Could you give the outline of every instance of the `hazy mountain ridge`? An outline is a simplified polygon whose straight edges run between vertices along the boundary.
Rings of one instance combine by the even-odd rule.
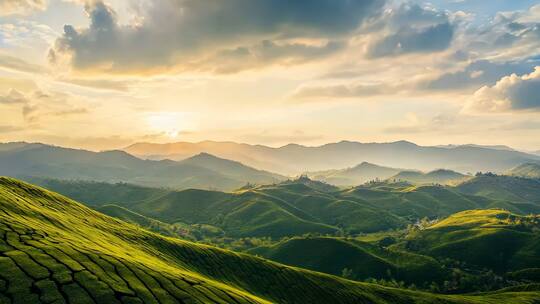
[[[131,155],[123,151],[115,151],[95,152],[37,144],[15,143],[17,144],[0,144],[0,174],[18,177],[49,177],[63,179],[75,179],[114,182],[126,182],[157,187],[218,189],[225,190],[230,190],[238,188],[249,182],[263,184],[276,182],[286,178],[276,174],[251,168],[236,162],[223,159],[208,155],[201,155],[179,162],[168,160],[144,160]]]
[[[451,147],[437,147],[419,146],[413,143],[405,141],[386,143],[365,143],[346,141],[311,147],[294,144],[274,148],[258,145],[239,144],[230,142],[218,142],[207,141],[196,143],[185,142],[166,144],[139,143],[131,145],[123,150],[140,157],[181,159],[203,152],[238,161],[262,169],[287,175],[299,174],[303,172],[331,170],[337,168],[348,168],[364,162],[374,163],[382,166],[400,168],[411,168],[427,171],[444,168],[462,172],[493,171],[498,172],[503,172],[522,163],[540,161],[540,156],[511,150],[470,145]]]

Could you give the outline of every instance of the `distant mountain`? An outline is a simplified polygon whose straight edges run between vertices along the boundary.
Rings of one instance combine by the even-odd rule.
[[[521,177],[530,178],[540,179],[540,163],[527,163],[516,167],[507,172],[508,175]]]
[[[304,172],[323,171],[339,168],[348,168],[364,162],[374,163],[383,166],[397,168],[412,168],[425,171],[429,171],[441,168],[446,168],[460,172],[473,172],[482,171],[503,172],[522,163],[540,161],[540,156],[501,148],[489,148],[471,145],[451,147],[433,147],[421,146],[405,141],[400,141],[388,143],[365,143],[345,141],[312,147],[292,144],[277,148],[258,145],[241,144],[230,142],[221,142],[205,141],[197,143],[184,142],[165,144],[139,143],[128,147],[123,150],[140,157],[152,159],[171,159],[180,160],[204,152],[228,159],[239,161],[247,165],[262,169],[287,175],[297,175]]]
[[[259,170],[246,166],[239,162],[220,158],[207,153],[201,153],[190,158],[181,161],[178,163],[182,164],[200,167],[221,173],[238,180],[244,180],[253,183],[263,184],[266,183],[278,182],[286,179],[286,177],[266,171]]]
[[[48,177],[62,179],[74,179],[113,182],[125,182],[158,187],[169,187],[181,189],[190,188],[232,190],[240,187],[247,183],[267,184],[285,179],[279,175],[250,168],[239,163],[207,155],[200,155],[181,162],[166,160],[157,161],[140,159],[122,151],[93,152],[38,144],[15,143],[13,144],[0,144],[0,174],[17,177]]]
[[[446,148],[467,147],[471,147],[482,148],[498,150],[509,151],[516,151],[516,150],[510,147],[503,145],[485,145],[469,144],[459,145],[455,145],[449,144],[451,145],[439,145],[435,147],[439,147]]]
[[[338,170],[331,170],[315,172],[308,172],[307,175],[316,180],[323,181],[327,183],[339,186],[356,186],[372,180],[384,180],[400,172],[402,169],[398,169],[380,166],[366,162],[363,162],[356,166],[349,168]]]
[[[410,182],[416,184],[450,184],[459,182],[464,180],[467,176],[457,172],[451,170],[439,169],[426,173],[415,171],[403,171],[389,178],[391,180],[405,181]]]

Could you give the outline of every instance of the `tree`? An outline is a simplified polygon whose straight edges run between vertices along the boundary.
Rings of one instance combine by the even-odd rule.
[[[354,274],[352,269],[346,268],[345,267],[342,271],[341,277],[342,276],[344,278],[349,279],[353,279]]]

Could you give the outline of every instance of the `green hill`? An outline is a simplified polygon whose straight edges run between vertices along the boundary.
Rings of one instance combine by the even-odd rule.
[[[356,186],[372,180],[384,180],[400,172],[402,170],[398,169],[380,166],[366,162],[363,162],[356,166],[349,168],[338,170],[331,170],[307,173],[311,178],[339,186]]]
[[[540,163],[526,163],[521,165],[514,168],[507,172],[508,175],[522,177],[527,178],[540,179]]]
[[[497,200],[505,200],[519,203],[532,203],[536,206],[540,205],[540,180],[531,179],[512,176],[501,176],[490,174],[482,174],[457,186],[457,190],[463,193],[483,196]],[[537,208],[536,211],[532,210],[530,211],[534,213],[540,213]]]
[[[157,161],[140,159],[122,151],[95,152],[37,144],[17,143],[19,144],[0,144],[0,174],[19,178],[39,177],[107,182],[127,182],[142,185],[157,187],[169,187],[177,189],[195,188],[204,189],[235,190],[249,182],[261,184],[272,183],[285,179],[279,175],[251,168],[236,162],[207,155],[201,155],[179,162],[168,160]]]
[[[416,186],[403,182],[390,183],[386,182],[371,183],[338,192],[335,187],[303,177],[299,179],[287,181],[278,184],[255,186],[247,186],[235,192],[224,192],[192,189],[179,191],[144,187],[122,183],[112,184],[81,181],[66,181],[35,178],[31,180],[47,188],[61,193],[96,208],[108,204],[118,205],[137,213],[170,225],[177,224],[193,226],[200,224],[218,228],[230,237],[265,237],[280,238],[286,236],[297,236],[307,233],[326,235],[340,233],[351,234],[375,232],[403,228],[421,218],[441,218],[462,210],[489,208],[503,208],[519,214],[527,214],[540,209],[540,207],[532,203],[513,202],[466,194],[453,187],[431,186]]]
[[[442,267],[435,259],[425,256],[399,251],[390,250],[352,239],[324,237],[310,237],[308,238],[293,238],[269,247],[260,247],[252,249],[249,253],[257,254],[281,263],[336,275],[342,275],[345,268],[351,270],[350,276],[357,280],[364,280],[369,278],[390,280],[391,279],[402,280],[407,284],[413,283],[418,284],[435,281],[440,283],[451,273]]]
[[[391,180],[397,180],[404,181],[416,184],[454,184],[467,178],[467,176],[457,172],[450,170],[441,169],[425,173],[414,171],[403,171],[389,178]]]
[[[161,236],[89,209],[67,198],[31,185],[8,178],[0,178],[0,270],[0,303],[179,303],[364,303],[532,303],[540,296],[539,292],[516,292],[469,296],[444,296],[401,290],[345,280],[336,277],[285,266],[247,255]]]
[[[404,248],[433,256],[450,258],[465,262],[471,265],[488,268],[501,273],[532,268],[537,268],[540,264],[540,216],[519,216],[503,210],[494,209],[492,210],[476,210],[464,211],[453,215],[427,228],[409,236]]]

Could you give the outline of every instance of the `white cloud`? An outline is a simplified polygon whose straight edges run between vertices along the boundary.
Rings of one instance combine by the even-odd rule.
[[[475,92],[473,96],[468,101],[463,110],[466,113],[493,113],[515,111],[540,111],[540,67],[536,67],[535,71],[531,74],[520,76],[514,74],[502,78],[493,86],[485,86]]]
[[[36,11],[43,10],[47,7],[47,0],[0,0],[0,16],[15,15],[26,15],[32,13]]]

